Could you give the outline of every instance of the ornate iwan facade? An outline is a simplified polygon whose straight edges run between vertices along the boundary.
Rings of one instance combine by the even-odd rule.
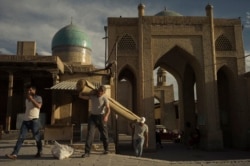
[[[154,98],[159,98],[159,93],[154,84],[153,70],[159,67],[166,70],[176,78],[179,92],[178,111],[178,123],[177,128],[185,132],[185,123],[190,121],[193,127],[198,127],[201,133],[201,148],[208,149],[221,149],[226,147],[249,148],[250,112],[248,102],[246,80],[244,77],[245,71],[245,65],[243,41],[242,36],[242,25],[240,19],[224,19],[214,18],[213,13],[213,6],[207,5],[204,12],[206,16],[183,16],[177,13],[165,10],[153,16],[145,16],[145,7],[142,3],[138,7],[138,17],[131,18],[121,17],[109,17],[107,25],[109,62],[117,61],[117,83],[113,90],[118,89],[118,93],[114,93],[117,97],[119,102],[119,96],[126,95],[127,99],[132,101],[128,104],[134,112],[141,116],[145,116],[150,127],[150,146],[154,148],[154,127],[155,123],[154,114]],[[167,103],[173,101],[162,98],[160,100],[163,111],[167,114],[169,106],[164,107]],[[175,115],[170,113],[166,124],[176,122]],[[124,82],[125,79],[129,86],[127,90],[124,86],[120,89],[120,82]],[[115,45],[117,51],[112,51]],[[196,93],[197,99],[194,98]]]

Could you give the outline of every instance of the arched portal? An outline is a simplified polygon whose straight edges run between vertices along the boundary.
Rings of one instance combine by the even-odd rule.
[[[191,123],[194,129],[197,125],[198,121],[197,123],[198,111],[196,105],[194,85],[199,85],[200,84],[198,80],[199,74],[198,70],[199,66],[197,62],[193,56],[183,49],[178,46],[176,46],[167,52],[159,58],[155,64],[155,68],[159,66],[165,69],[169,72],[176,78],[178,86],[178,92],[179,98],[178,105],[179,115],[179,119],[178,123],[179,129],[185,132],[185,125],[183,125],[187,122]],[[172,118],[177,118],[173,116]],[[195,91],[199,91],[198,89]],[[199,101],[199,99],[196,100]]]
[[[220,115],[220,125],[222,130],[224,147],[230,147],[232,146],[233,134],[233,128],[234,116],[233,112],[238,110],[234,110],[235,101],[234,98],[234,94],[235,82],[233,78],[233,74],[231,70],[226,66],[224,66],[219,69],[217,74],[218,80],[217,82],[218,86],[219,113]]]
[[[136,93],[136,89],[135,91],[136,85],[136,79],[134,73],[133,73],[131,68],[127,65],[123,67],[119,73],[118,78],[117,87],[117,101],[118,101],[124,106],[133,112],[137,114],[136,105],[136,97],[137,99]],[[121,133],[123,133],[130,134],[131,130],[130,132],[129,124],[128,120],[122,117],[119,117],[118,126],[120,134]]]

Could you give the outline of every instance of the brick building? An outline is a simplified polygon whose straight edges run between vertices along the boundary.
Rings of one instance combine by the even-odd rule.
[[[206,149],[221,149],[225,147],[245,148],[249,148],[250,110],[249,110],[246,80],[244,77],[245,71],[245,61],[242,34],[242,24],[240,19],[234,19],[214,18],[213,13],[213,6],[207,5],[204,11],[204,16],[184,16],[176,12],[165,10],[160,12],[153,16],[149,16],[145,15],[145,6],[139,3],[138,10],[138,17],[129,18],[125,17],[111,17],[107,19],[108,48],[110,56],[109,61],[117,60],[117,77],[118,101],[121,94],[126,94],[126,97],[132,101],[128,104],[134,112],[141,116],[145,116],[150,127],[153,129],[155,124],[154,113],[154,99],[158,97],[163,112],[168,116],[163,124],[173,126],[177,122],[176,128],[185,132],[185,123],[190,122],[193,127],[199,128],[201,135],[200,147]],[[169,92],[163,91],[159,93],[159,88],[155,87],[154,83],[153,72],[158,67],[162,68],[173,75],[177,81],[179,93],[178,110],[178,122],[174,113],[174,108],[167,103],[174,103]],[[150,132],[150,146],[154,148],[154,132]],[[120,88],[120,81],[123,85],[126,80],[129,88]],[[112,52],[115,45],[117,50]]]

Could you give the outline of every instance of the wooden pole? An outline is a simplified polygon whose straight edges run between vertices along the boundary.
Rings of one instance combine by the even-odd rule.
[[[6,122],[6,127],[5,129],[7,132],[10,131],[11,125],[11,120],[12,106],[13,90],[13,73],[11,72],[10,71],[9,76],[8,88],[8,92],[7,107]]]

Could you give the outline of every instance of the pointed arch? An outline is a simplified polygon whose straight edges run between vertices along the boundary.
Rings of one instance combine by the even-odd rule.
[[[224,65],[219,69],[217,73],[218,101],[220,122],[220,126],[222,130],[223,138],[223,142],[225,147],[231,147],[233,143],[233,137],[232,133],[233,133],[232,129],[234,125],[234,118],[233,120],[234,115],[233,115],[236,109],[235,105],[235,87],[236,89],[235,81],[235,77],[233,72],[228,66]]]
[[[135,75],[132,69],[129,65],[125,65],[120,69],[118,74],[117,91],[117,101],[118,101],[125,107],[133,112],[133,113],[138,114],[138,112],[136,108],[137,100],[137,86],[137,80]],[[126,119],[121,117],[120,119],[119,117],[119,124],[123,124],[122,125],[118,125],[119,130],[120,131],[118,132],[132,134],[128,132],[130,132],[129,121]]]
[[[197,74],[201,71],[201,67],[197,59],[190,53],[181,47],[177,45],[176,45],[171,48],[164,54],[157,59],[154,67],[155,68],[165,63],[162,62],[168,61],[167,70],[170,70],[174,72],[172,73],[183,73],[184,70],[187,63],[188,65],[188,62],[197,73],[195,74]],[[176,71],[179,70],[178,72]],[[182,76],[183,78],[183,75]]]
[[[133,71],[132,67],[130,65],[126,65],[122,67],[118,75],[118,81],[119,79],[118,86],[118,90],[123,91],[120,93],[123,93],[128,94],[130,91],[131,95],[130,93],[131,104],[130,107],[133,112],[136,113],[136,102],[137,96],[136,92],[137,86],[136,88],[137,82],[137,80],[134,72]],[[119,87],[120,84],[120,86],[125,83],[125,81],[127,82],[126,89],[127,87],[127,92],[126,90]],[[129,98],[129,96],[123,95],[127,98]],[[119,92],[117,93],[120,94]],[[118,101],[120,101],[119,99]]]
[[[158,58],[155,64],[154,68],[157,68],[159,66],[165,69],[175,77],[178,85],[179,102],[178,103],[178,120],[180,123],[180,128],[184,130],[184,126],[185,122],[190,121],[194,127],[197,123],[197,117],[199,112],[202,113],[203,109],[202,99],[204,91],[203,87],[202,74],[202,70],[201,66],[196,57],[187,51],[183,48],[177,45],[176,45],[170,49],[164,54]],[[194,93],[197,93],[197,103],[195,100]],[[194,89],[194,84],[198,85],[196,91]]]
[[[126,81],[130,84],[126,86],[128,87],[126,88],[129,88],[129,91],[125,91],[122,93],[129,93],[130,91],[131,95],[130,93],[131,96],[130,97],[132,101],[130,102],[132,102],[131,107],[132,110],[135,110],[136,106],[136,98],[137,100],[136,94],[137,96],[136,92],[137,88],[136,87],[137,82],[136,77],[132,69],[129,65],[125,65],[120,71],[118,77],[119,82],[118,89],[118,90],[120,89],[119,86],[124,81]],[[127,96],[128,98],[129,94]],[[124,96],[126,96],[125,94]]]
[[[124,78],[129,79],[131,81],[133,81],[134,78],[132,77],[135,77],[135,72],[134,68],[129,65],[130,64],[126,64],[122,66],[121,66],[119,70],[118,79],[119,81]]]

